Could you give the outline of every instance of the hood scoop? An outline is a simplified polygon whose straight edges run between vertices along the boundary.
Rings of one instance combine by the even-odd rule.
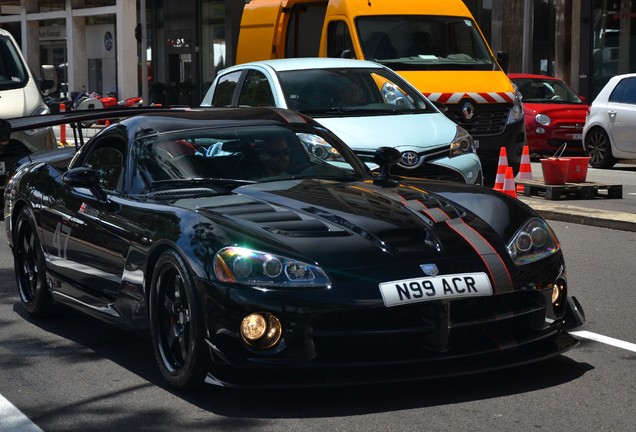
[[[340,227],[327,223],[309,215],[305,216],[296,212],[285,209],[274,205],[259,203],[240,203],[240,204],[224,206],[215,208],[215,212],[234,219],[241,219],[256,224],[261,228],[272,233],[294,237],[336,237],[349,235],[349,233]]]

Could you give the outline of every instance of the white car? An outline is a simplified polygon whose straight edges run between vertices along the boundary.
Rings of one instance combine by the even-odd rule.
[[[347,59],[323,58],[296,58],[254,62],[233,66],[221,71],[212,84],[201,105],[217,107],[238,106],[273,106],[292,109],[310,116],[333,132],[347,144],[373,169],[378,168],[372,161],[377,149],[384,146],[394,147],[402,152],[402,158],[392,171],[395,174],[410,177],[450,180],[470,184],[483,184],[482,168],[471,136],[463,129],[450,120],[418,91],[390,69],[373,62]]]
[[[597,168],[612,168],[617,161],[636,161],[636,105],[636,73],[613,76],[596,97],[589,108],[589,113],[583,131],[584,150],[590,158],[590,166]]]

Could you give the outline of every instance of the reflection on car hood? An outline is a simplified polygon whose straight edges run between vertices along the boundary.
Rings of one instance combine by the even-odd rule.
[[[239,187],[235,191],[236,195],[204,198],[174,204],[194,208],[217,221],[222,219],[224,225],[232,224],[233,230],[245,232],[245,238],[259,239],[271,246],[275,245],[288,251],[293,250],[307,257],[318,257],[340,267],[346,262],[385,263],[390,255],[397,261],[413,259],[440,259],[476,256],[475,250],[468,247],[466,241],[453,226],[460,223],[465,229],[477,229],[500,255],[505,251],[501,237],[473,213],[441,196],[412,187],[381,188],[367,182],[343,183],[315,180],[291,180]],[[509,210],[504,206],[498,213],[506,216]],[[485,197],[484,201],[491,207],[497,207]]]
[[[320,123],[329,129],[353,149],[357,151],[362,150],[374,151],[378,148],[384,146],[395,147],[402,151],[409,150],[422,151],[440,147],[448,146],[456,134],[456,125],[441,113],[428,113],[426,114],[414,114],[378,115],[358,117],[342,117],[314,118]]]

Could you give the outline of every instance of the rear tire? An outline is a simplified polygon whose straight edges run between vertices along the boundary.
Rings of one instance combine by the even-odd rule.
[[[47,283],[44,254],[37,233],[34,218],[30,210],[25,207],[20,212],[16,220],[13,237],[14,241],[13,248],[15,275],[21,302],[29,314],[35,316],[48,315],[53,309],[53,301]]]
[[[590,157],[589,163],[592,168],[610,168],[615,165],[616,161],[612,154],[611,145],[608,135],[602,128],[596,127],[588,132],[585,138],[584,148],[586,155]]]
[[[172,386],[179,388],[188,388],[197,386],[202,384],[210,363],[209,355],[204,338],[205,331],[203,315],[192,279],[184,260],[174,251],[168,251],[159,257],[153,272],[149,306],[151,335],[155,356],[162,375]]]

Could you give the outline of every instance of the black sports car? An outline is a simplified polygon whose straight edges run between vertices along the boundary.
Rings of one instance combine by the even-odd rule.
[[[170,385],[185,387],[205,382],[228,386],[308,386],[398,381],[472,373],[528,363],[557,355],[578,344],[566,330],[584,323],[583,310],[573,297],[569,297],[564,259],[558,241],[545,220],[522,202],[487,188],[440,181],[409,180],[391,177],[390,168],[398,156],[393,148],[381,148],[375,156],[382,174],[374,178],[364,164],[334,135],[304,115],[280,109],[247,109],[145,111],[110,125],[79,148],[66,168],[64,154],[34,155],[17,169],[7,185],[4,206],[6,232],[15,260],[16,279],[21,302],[31,315],[43,315],[60,303],[126,329],[149,329],[159,369]],[[14,119],[0,125],[5,142],[8,128],[20,130],[41,126],[46,119]],[[64,117],[54,117],[49,123],[87,120],[89,114],[71,113]]]

